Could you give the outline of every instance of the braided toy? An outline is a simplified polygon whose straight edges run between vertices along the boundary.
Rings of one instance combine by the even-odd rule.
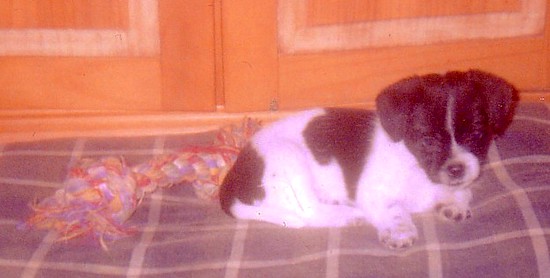
[[[213,145],[189,147],[175,153],[160,155],[147,162],[131,167],[127,165],[122,157],[106,157],[99,160],[84,159],[71,169],[62,189],[57,190],[55,194],[32,206],[34,213],[24,224],[25,227],[54,230],[58,233],[58,240],[67,240],[84,235],[91,234],[97,238],[103,248],[107,249],[105,241],[112,241],[131,234],[134,230],[125,224],[146,194],[162,188],[185,182],[192,184],[196,194],[200,199],[212,200],[217,198],[218,187],[240,152],[250,138],[260,127],[260,121],[245,118],[240,126],[232,125],[220,129]]]

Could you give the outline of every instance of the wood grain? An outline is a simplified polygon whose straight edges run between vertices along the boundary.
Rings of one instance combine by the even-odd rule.
[[[118,110],[125,109],[131,111],[141,110],[148,111],[161,110],[160,74],[160,65],[158,59],[150,58],[116,57],[96,58],[64,57],[0,57],[0,109],[12,110],[21,109],[91,110]]]
[[[97,4],[100,9],[108,9],[107,17],[95,14],[103,12],[96,7],[89,7],[89,3],[83,2],[14,0],[6,5],[1,6],[0,13],[8,20],[4,20],[5,27],[0,29],[0,55],[9,56],[147,56],[159,55],[159,48],[158,5],[157,1],[143,0],[132,0],[112,2],[112,7],[105,2],[96,0],[90,4]]]
[[[0,28],[11,29],[27,29],[44,28],[63,29],[67,28],[84,29],[127,29],[129,24],[128,15],[128,0],[42,0],[38,1],[20,0],[4,1],[0,7]]]
[[[510,11],[481,13],[475,10],[470,13],[463,13],[455,15],[445,15],[445,10],[438,7],[450,1],[439,1],[437,5],[429,1],[422,1],[422,6],[431,16],[424,16],[408,17],[413,15],[405,12],[403,18],[355,21],[353,14],[345,14],[352,22],[340,19],[330,24],[318,25],[310,25],[308,16],[312,15],[307,0],[280,0],[279,5],[279,47],[286,53],[301,53],[361,49],[372,47],[379,47],[421,45],[476,39],[492,39],[539,35],[544,29],[545,11],[547,3],[545,0],[521,0],[518,8]],[[340,10],[349,8],[338,4],[331,4],[326,9],[331,12],[336,13]],[[401,1],[395,0],[388,3],[395,3],[396,7],[401,7]],[[505,0],[496,0],[505,3],[509,2]],[[438,11],[444,14],[437,15]],[[399,13],[401,8],[395,10]]]
[[[416,18],[442,16],[455,16],[469,14],[506,13],[517,11],[521,8],[521,0],[510,0],[506,1],[498,0],[487,0],[483,1],[467,0],[439,1],[441,0],[373,0],[369,1],[359,0],[310,0],[307,4],[307,24],[311,26],[333,24],[344,24],[361,22],[409,18]]]
[[[54,9],[43,13],[57,17],[50,22],[44,19],[26,22],[22,19],[36,14],[36,8],[28,7],[29,12],[18,19],[4,19],[5,6],[0,7],[0,16],[5,24],[12,24],[13,30],[0,30],[0,54],[7,55],[0,58],[0,141],[12,141],[81,136],[122,136],[180,134],[214,129],[231,121],[240,121],[244,115],[270,120],[285,116],[288,112],[249,112],[270,110],[273,99],[277,102],[278,108],[287,111],[314,106],[348,106],[374,108],[374,98],[381,88],[408,75],[459,69],[480,68],[503,76],[522,89],[522,100],[548,104],[550,83],[550,10],[546,11],[545,30],[535,34],[497,39],[479,38],[415,46],[363,47],[353,50],[332,49],[319,51],[289,52],[281,48],[278,40],[281,15],[280,3],[315,3],[345,10],[342,5],[349,2],[359,6],[363,1],[351,0],[336,1],[328,0],[301,1],[277,0],[254,1],[192,0],[163,1],[131,0],[116,2],[122,5],[128,3],[127,9],[113,12],[129,14],[108,24],[90,21],[58,23],[59,18],[70,17],[71,12],[59,13],[57,9],[78,10],[55,5],[68,4],[85,5],[85,1],[43,0]],[[126,25],[127,29],[122,34],[126,44],[136,44],[150,36],[159,36],[148,43],[160,40],[160,47],[150,52],[123,47],[114,51],[83,54],[64,50],[61,55],[39,48],[34,55],[26,49],[18,53],[5,52],[5,32],[33,31],[29,26],[50,26],[54,31],[69,32],[63,34],[103,34],[100,38],[108,38],[115,27]],[[337,16],[317,14],[319,22],[304,20],[301,27],[314,28],[341,21],[348,26],[367,19],[354,11],[336,12]],[[515,10],[516,4],[535,3],[541,4],[541,0],[488,0],[503,6],[466,7],[470,15]],[[377,14],[375,18],[413,19],[423,14],[423,9],[395,14]],[[431,6],[427,15],[444,14],[454,15],[455,11],[438,10]],[[532,16],[540,16],[541,10],[527,17],[525,27],[532,31]],[[39,3],[31,0],[10,0],[9,3]],[[294,10],[307,17],[307,5],[305,10]],[[480,2],[461,0],[455,2],[475,4]],[[145,24],[150,20],[157,20],[155,24]],[[151,3],[159,4],[149,11]],[[94,25],[96,29],[79,28]],[[203,111],[199,113],[185,113],[185,111]],[[444,4],[430,0],[425,3]],[[404,0],[410,4],[416,0]],[[59,45],[47,44],[54,48]],[[550,5],[543,3],[548,10]],[[140,29],[141,24],[148,28]]]
[[[222,113],[131,113],[124,111],[104,113],[92,112],[68,113],[31,111],[21,111],[9,113],[0,111],[0,144],[12,142],[32,141],[57,138],[82,137],[114,137],[170,135],[194,133],[215,130],[229,124],[239,124],[247,116],[261,121],[265,124],[288,115],[289,112]],[[25,115],[24,112],[35,116]]]
[[[244,0],[240,1],[222,1],[223,73],[225,100],[225,111],[235,112],[240,111],[255,111],[268,110],[271,102],[276,96],[278,89],[278,67],[277,60],[278,56],[277,41],[277,1],[271,0],[267,1]]]
[[[67,15],[66,22],[51,30],[49,23],[39,19],[52,13],[62,19],[67,14],[88,12],[87,17],[94,17],[98,7],[88,8],[88,4],[97,4],[104,9],[106,1],[93,1],[89,3],[78,1],[44,1],[16,0],[1,8],[2,12],[9,8],[11,13],[17,13],[18,9],[27,9],[26,16],[36,19],[37,24],[43,24],[37,29],[18,29],[0,30],[0,63],[0,109],[53,109],[71,111],[87,110],[170,111],[215,111],[215,61],[213,25],[214,19],[212,1],[165,1],[133,0],[112,2],[116,14],[125,12],[127,29],[101,29],[113,26],[106,24],[95,24],[93,20],[87,23],[91,29],[79,29],[80,24]],[[36,14],[39,7],[48,10]],[[162,46],[159,41],[162,34]],[[118,20],[115,15],[112,20]]]
[[[538,38],[530,39],[510,39],[479,41],[471,41],[451,44],[416,47],[382,48],[375,51],[357,51],[295,55],[285,55],[280,58],[280,108],[285,109],[292,109],[308,107],[314,105],[328,106],[361,103],[371,107],[376,96],[384,87],[400,79],[410,75],[436,72],[441,73],[451,70],[467,70],[473,68],[479,68],[502,76],[524,90],[529,90],[547,88],[545,69],[547,65],[545,58],[545,41]]]
[[[162,108],[166,111],[214,111],[216,107],[216,73],[214,25],[214,9],[213,0],[208,1],[202,0],[181,0],[177,1],[159,1],[160,32],[162,37],[161,46],[162,88]]]

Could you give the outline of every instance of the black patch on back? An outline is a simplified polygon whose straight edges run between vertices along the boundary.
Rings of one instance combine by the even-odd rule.
[[[305,141],[318,163],[322,165],[327,165],[334,158],[342,168],[348,194],[349,200],[355,200],[358,181],[366,161],[366,157],[370,149],[370,142],[374,127],[375,112],[357,109],[348,109],[330,108],[325,110],[326,114],[315,118],[308,124],[303,133]]]
[[[246,205],[252,205],[255,200],[262,200],[265,196],[265,191],[261,185],[265,167],[265,163],[254,148],[249,144],[241,151],[235,163],[226,176],[220,188],[219,196],[221,207],[227,214],[232,215],[230,209],[236,198]]]

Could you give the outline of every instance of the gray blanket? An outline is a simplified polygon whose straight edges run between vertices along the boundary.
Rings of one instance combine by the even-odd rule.
[[[516,118],[506,135],[498,139],[490,150],[489,159],[474,189],[473,217],[464,223],[456,224],[442,221],[432,212],[414,218],[419,228],[420,239],[413,248],[403,251],[387,250],[377,241],[375,229],[368,226],[325,229],[290,230],[263,223],[238,221],[223,214],[216,202],[202,201],[195,197],[191,186],[179,185],[156,192],[145,199],[129,222],[139,229],[134,235],[108,244],[109,250],[105,251],[92,238],[80,238],[66,242],[56,242],[54,232],[16,229],[17,225],[32,213],[28,204],[51,195],[62,184],[70,165],[80,158],[121,155],[132,165],[148,160],[155,154],[179,149],[187,145],[212,143],[212,134],[145,138],[106,138],[100,139],[80,138],[1,145],[0,169],[0,276],[5,277],[161,277],[461,277],[550,277],[550,123],[549,108],[543,104],[520,104]]]

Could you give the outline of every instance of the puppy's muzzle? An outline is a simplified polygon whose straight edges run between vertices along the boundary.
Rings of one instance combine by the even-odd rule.
[[[446,170],[447,174],[451,180],[460,180],[464,177],[465,173],[466,166],[462,163],[457,162],[447,165]]]
[[[462,161],[452,160],[443,165],[440,171],[440,178],[443,183],[450,186],[460,186],[465,184],[469,182],[467,176],[468,166]]]

